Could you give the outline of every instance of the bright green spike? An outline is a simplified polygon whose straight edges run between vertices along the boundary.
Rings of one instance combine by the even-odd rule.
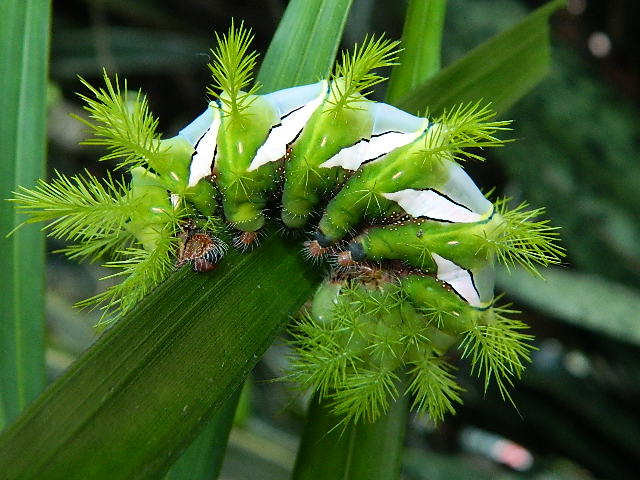
[[[357,372],[347,376],[343,386],[331,395],[333,411],[336,415],[344,417],[342,423],[347,424],[351,422],[356,423],[360,421],[371,422],[375,421],[380,415],[388,410],[390,402],[399,396],[397,387],[398,377],[393,371],[387,370],[381,368],[368,370],[361,367]]]
[[[489,105],[485,105],[480,101],[459,105],[443,113],[438,117],[434,119],[434,125],[425,138],[424,147],[421,152],[425,159],[432,161],[434,159],[445,158],[460,162],[470,159],[483,161],[484,157],[477,153],[467,149],[474,149],[492,147],[500,147],[511,140],[503,140],[494,136],[497,132],[510,130],[511,121],[492,121],[496,114]]]
[[[78,120],[88,126],[93,137],[81,142],[85,145],[105,146],[110,152],[99,159],[101,160],[118,159],[118,168],[142,165],[148,162],[152,162],[162,155],[159,142],[161,136],[156,132],[158,121],[149,110],[147,99],[139,90],[133,99],[128,93],[126,79],[121,90],[117,74],[112,82],[107,73],[103,71],[105,88],[95,88],[80,76],[79,80],[90,90],[94,98],[78,94],[85,103],[84,109],[89,113],[89,119],[73,116]]]
[[[354,364],[359,361],[356,354],[348,348],[336,341],[336,330],[340,329],[340,325],[333,323],[319,323],[310,315],[306,313],[297,323],[295,328],[291,330],[292,342],[296,347],[296,354],[290,357],[290,365],[287,379],[296,382],[303,390],[308,388],[318,391],[323,398],[338,385],[341,385]]]
[[[508,198],[503,198],[495,202],[496,211],[502,216],[503,224],[499,233],[495,232],[490,236],[483,236],[482,239],[490,250],[495,252],[497,259],[508,268],[518,264],[535,275],[541,276],[537,269],[538,265],[546,267],[551,264],[560,264],[565,254],[564,249],[557,244],[559,237],[559,227],[554,227],[549,224],[549,220],[534,220],[544,213],[544,208],[530,209],[528,203],[524,202],[513,209],[508,208]]]
[[[174,267],[173,255],[177,247],[177,239],[173,234],[173,230],[168,225],[158,232],[155,249],[151,250],[133,247],[117,252],[120,259],[108,262],[104,266],[111,268],[118,268],[123,270],[114,274],[101,278],[103,279],[124,278],[120,283],[95,296],[82,301],[76,304],[77,307],[86,308],[94,308],[99,307],[104,312],[98,326],[105,327],[114,322],[131,309],[152,289],[168,277]]]
[[[11,201],[15,202],[19,211],[30,216],[24,223],[49,222],[44,228],[48,230],[51,237],[80,243],[70,249],[70,256],[79,258],[94,257],[126,241],[125,223],[129,221],[131,211],[137,204],[124,180],[114,180],[110,175],[102,181],[88,173],[68,177],[56,171],[56,176],[50,183],[40,179],[34,189],[20,187]]]
[[[255,84],[247,91],[243,91],[253,83],[253,73],[258,55],[255,51],[249,53],[249,47],[253,39],[250,29],[245,29],[243,21],[237,29],[232,21],[231,25],[227,34],[221,37],[216,33],[217,48],[211,50],[213,61],[208,65],[212,76],[212,83],[207,92],[219,99],[222,104],[222,110],[224,114],[237,119],[255,99],[254,95],[259,90],[259,84]]]
[[[414,395],[414,401],[412,407],[420,413],[426,413],[435,421],[442,421],[446,414],[455,414],[454,403],[462,404],[460,393],[463,389],[457,384],[451,372],[453,367],[433,353],[428,353],[420,360],[412,363],[412,368],[407,372],[411,382],[407,389],[408,392]]]
[[[352,54],[348,51],[342,52],[341,60],[337,63],[331,76],[332,96],[330,102],[333,106],[331,110],[335,112],[341,109],[353,107],[370,93],[369,89],[387,79],[373,71],[377,69],[396,65],[399,42],[386,39],[382,36],[378,37],[366,37],[361,44],[355,44]]]
[[[493,377],[503,399],[512,400],[507,389],[513,385],[513,378],[520,378],[525,369],[525,363],[531,362],[530,353],[533,348],[529,343],[533,338],[533,336],[522,332],[529,327],[520,321],[509,318],[506,316],[520,313],[506,306],[494,307],[484,312],[481,319],[464,333],[464,337],[460,345],[463,358],[470,358],[472,367],[472,373],[482,374],[484,378],[484,385],[486,391]]]

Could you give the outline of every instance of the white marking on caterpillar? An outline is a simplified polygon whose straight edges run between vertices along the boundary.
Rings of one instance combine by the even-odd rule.
[[[397,203],[410,215],[417,218],[424,217],[438,221],[462,223],[471,223],[479,221],[483,216],[472,211],[463,205],[459,204],[437,191],[432,189],[423,190],[407,189],[395,192],[382,194],[384,197]]]
[[[253,171],[265,164],[276,161],[285,156],[288,145],[296,139],[313,113],[322,103],[326,95],[327,87],[327,82],[323,81],[316,84],[282,90],[265,96],[264,98],[276,106],[279,112],[281,122],[273,126],[265,142],[258,150],[247,171]],[[293,104],[291,99],[296,99],[297,103]],[[301,95],[303,99],[301,103],[299,99]],[[309,100],[309,94],[313,95]]]
[[[188,186],[191,187],[195,186],[201,179],[211,175],[213,165],[216,152],[218,130],[220,126],[220,116],[216,113],[210,126],[199,139],[194,146],[195,152],[192,157]]]
[[[432,257],[436,263],[437,267],[437,278],[451,286],[455,292],[473,307],[482,307],[478,290],[476,288],[473,277],[470,271],[463,268],[453,262],[446,259],[433,252]]]
[[[218,113],[216,102],[211,102],[205,111],[195,119],[188,125],[179,131],[178,135],[182,137],[189,142],[190,145],[195,146],[198,141],[209,128],[213,122],[214,118]]]
[[[375,120],[370,138],[364,138],[352,145],[341,150],[335,155],[320,165],[320,167],[327,168],[338,166],[345,169],[355,171],[363,164],[380,158],[398,148],[413,142],[422,135],[429,125],[428,120],[414,116],[389,105],[381,103],[374,103],[369,108]]]

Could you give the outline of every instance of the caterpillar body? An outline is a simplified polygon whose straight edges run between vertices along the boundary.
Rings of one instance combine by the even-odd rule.
[[[97,138],[93,143],[114,149],[106,158],[122,156],[132,179],[121,184],[60,176],[50,184],[41,182],[35,191],[23,189],[14,200],[36,220],[53,220],[53,234],[79,242],[69,250],[71,256],[86,257],[113,251],[130,259],[115,259],[113,266],[126,266],[132,273],[123,283],[86,303],[101,303],[122,313],[135,305],[150,288],[168,275],[167,259],[173,252],[179,266],[189,263],[199,272],[213,270],[227,247],[219,237],[224,219],[237,233],[236,246],[254,245],[275,200],[280,203],[280,220],[286,228],[301,230],[314,224],[314,235],[305,243],[308,256],[328,259],[335,268],[316,294],[311,311],[294,334],[297,346],[291,377],[335,399],[337,412],[345,411],[352,418],[374,419],[394,392],[397,368],[408,366],[414,378],[408,389],[416,396],[419,408],[438,418],[453,408],[458,389],[441,355],[463,336],[464,351],[488,378],[495,378],[503,394],[512,376],[521,374],[528,352],[521,323],[505,318],[512,311],[494,305],[494,261],[522,265],[535,273],[536,266],[559,262],[563,250],[555,244],[556,230],[535,218],[541,210],[527,210],[526,203],[509,210],[505,201],[490,202],[460,165],[466,159],[482,159],[476,150],[505,144],[493,135],[508,128],[509,122],[493,120],[494,113],[480,102],[463,105],[428,119],[367,98],[367,89],[384,80],[374,69],[394,65],[396,42],[369,38],[339,62],[328,79],[259,96],[251,76],[256,54],[246,54],[251,35],[241,27],[218,39],[218,48],[212,52],[213,97],[204,112],[172,138],[161,141],[143,98],[137,97],[134,110],[123,120],[118,116],[127,111],[127,97],[105,76],[106,90],[90,87],[97,100],[82,96],[95,123],[85,121]],[[89,218],[83,203],[76,217],[59,214],[87,194],[97,214]],[[87,217],[102,225],[103,212],[113,212],[117,219],[96,228]],[[141,249],[122,250],[125,241],[140,244]]]
[[[436,274],[441,281],[454,280],[464,299],[477,306],[490,300],[493,295],[487,291],[478,292],[469,269],[477,247],[457,238],[461,235],[472,239],[480,230],[484,235],[491,230],[483,227],[491,220],[499,224],[499,216],[463,169],[444,154],[433,158],[432,151],[438,151],[446,140],[446,126],[409,114],[389,105],[360,98],[355,106],[335,116],[333,109],[338,93],[345,88],[338,79],[335,86],[326,81],[288,89],[262,96],[255,95],[248,99],[247,119],[239,129],[228,118],[219,102],[212,102],[205,112],[178,134],[193,147],[188,186],[194,187],[212,177],[222,194],[225,216],[238,231],[254,232],[265,224],[264,210],[271,192],[277,191],[279,182],[283,182],[281,219],[288,228],[304,227],[314,209],[339,185],[343,187],[328,202],[314,238],[323,249],[341,240],[364,221],[372,223],[401,218],[423,220],[411,225],[424,225],[423,244],[443,243],[441,254],[456,250],[463,252],[446,258],[434,252],[429,262],[413,260],[413,254],[396,248],[389,252],[367,250],[366,258],[373,260],[394,259],[403,260],[416,267]],[[382,229],[373,228],[368,236],[367,246],[376,237],[405,235],[406,227],[393,226]],[[466,268],[454,263],[457,257],[465,257]],[[280,179],[278,174],[282,161],[284,172]],[[361,255],[351,260],[363,260],[366,256]],[[445,243],[440,239],[449,232]]]

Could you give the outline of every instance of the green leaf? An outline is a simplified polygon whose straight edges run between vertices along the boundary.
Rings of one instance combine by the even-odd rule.
[[[499,113],[504,111],[535,86],[547,73],[549,66],[549,37],[548,18],[556,10],[565,4],[565,0],[555,0],[536,10],[515,26],[485,42],[397,101],[396,106],[405,110],[437,113],[461,103],[466,103],[482,99],[487,103],[491,103],[491,108]]]
[[[242,388],[240,387],[235,392],[225,403],[209,422],[203,430],[165,476],[163,480],[208,480],[217,478],[221,467],[227,444],[228,435],[233,423],[236,408]]]
[[[315,82],[328,76],[335,58],[352,0],[292,0],[289,5],[280,23],[265,57],[257,80],[264,86],[260,93],[266,93],[280,89]]]
[[[260,248],[250,254],[229,253],[213,274],[196,274],[185,268],[172,276],[110,330],[65,374],[50,387],[0,438],[0,464],[6,477],[24,479],[155,478],[166,469],[209,417],[214,414],[239,385],[287,320],[315,289],[319,274],[296,253],[300,247],[272,235],[265,238]]]
[[[398,65],[394,67],[387,92],[387,101],[393,103],[407,93],[438,72],[441,65],[441,45],[447,0],[410,0],[406,12],[401,45],[403,49],[400,54]]]
[[[0,199],[9,198],[18,185],[33,186],[38,178],[44,176],[46,131],[46,103],[49,42],[50,2],[46,0],[27,0],[18,2],[1,2],[0,7],[0,108],[3,117],[0,123],[0,143],[3,153],[0,180]],[[0,200],[0,250],[2,254],[0,261],[0,301],[2,307],[0,325],[0,429],[23,409],[38,393],[44,385],[44,338],[43,315],[44,235],[34,226],[24,228],[7,238],[6,234],[22,222],[10,203]]]
[[[543,271],[545,282],[519,269],[512,270],[511,275],[501,270],[498,277],[500,287],[513,298],[563,321],[604,334],[635,345],[640,345],[640,330],[638,326],[638,313],[640,309],[640,295],[638,291],[624,285],[615,283],[594,275],[554,268]]]
[[[333,414],[330,400],[318,401],[317,397],[311,401],[292,478],[296,480],[318,480],[335,479],[348,480],[371,479],[382,480],[398,478],[399,474],[405,428],[409,408],[408,397],[402,396],[393,402],[388,412],[372,423],[344,424],[342,417]]]

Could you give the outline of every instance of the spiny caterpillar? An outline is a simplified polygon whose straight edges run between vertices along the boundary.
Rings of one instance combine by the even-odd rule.
[[[537,266],[558,263],[564,252],[555,243],[558,234],[547,222],[534,220],[541,210],[527,210],[525,204],[509,211],[504,200],[491,204],[459,164],[467,158],[482,160],[477,149],[505,144],[493,135],[508,128],[509,121],[493,121],[494,113],[480,102],[461,105],[432,119],[419,117],[367,98],[370,88],[386,79],[374,70],[395,65],[397,42],[371,37],[343,56],[328,79],[259,96],[252,74],[257,54],[249,53],[250,31],[232,26],[212,51],[210,101],[206,110],[175,137],[162,141],[143,95],[133,99],[105,74],[105,88],[94,88],[81,78],[94,97],[81,95],[90,119],[81,119],[94,134],[86,143],[104,146],[110,151],[103,159],[119,159],[131,181],[99,180],[91,176],[58,177],[48,184],[42,180],[34,190],[21,188],[13,201],[35,221],[48,221],[51,235],[75,242],[65,252],[76,259],[112,256],[108,266],[123,268],[124,282],[81,304],[102,304],[106,312],[123,315],[174,268],[191,262],[197,272],[211,271],[226,251],[225,230],[235,230],[234,247],[253,247],[275,204],[285,228],[300,230],[314,224],[318,210],[323,211],[312,237],[305,244],[308,257],[329,259],[335,270],[314,296],[313,308],[295,328],[296,351],[289,376],[331,398],[337,411],[350,419],[374,420],[398,392],[398,380],[401,370],[409,373],[408,391],[415,395],[417,408],[437,418],[452,410],[460,392],[442,355],[462,339],[463,355],[470,357],[474,368],[495,379],[504,397],[511,377],[520,375],[529,352],[522,324],[506,317],[512,311],[494,305],[493,265],[496,258],[508,266],[518,263],[535,273]],[[215,214],[221,201],[224,220]]]

